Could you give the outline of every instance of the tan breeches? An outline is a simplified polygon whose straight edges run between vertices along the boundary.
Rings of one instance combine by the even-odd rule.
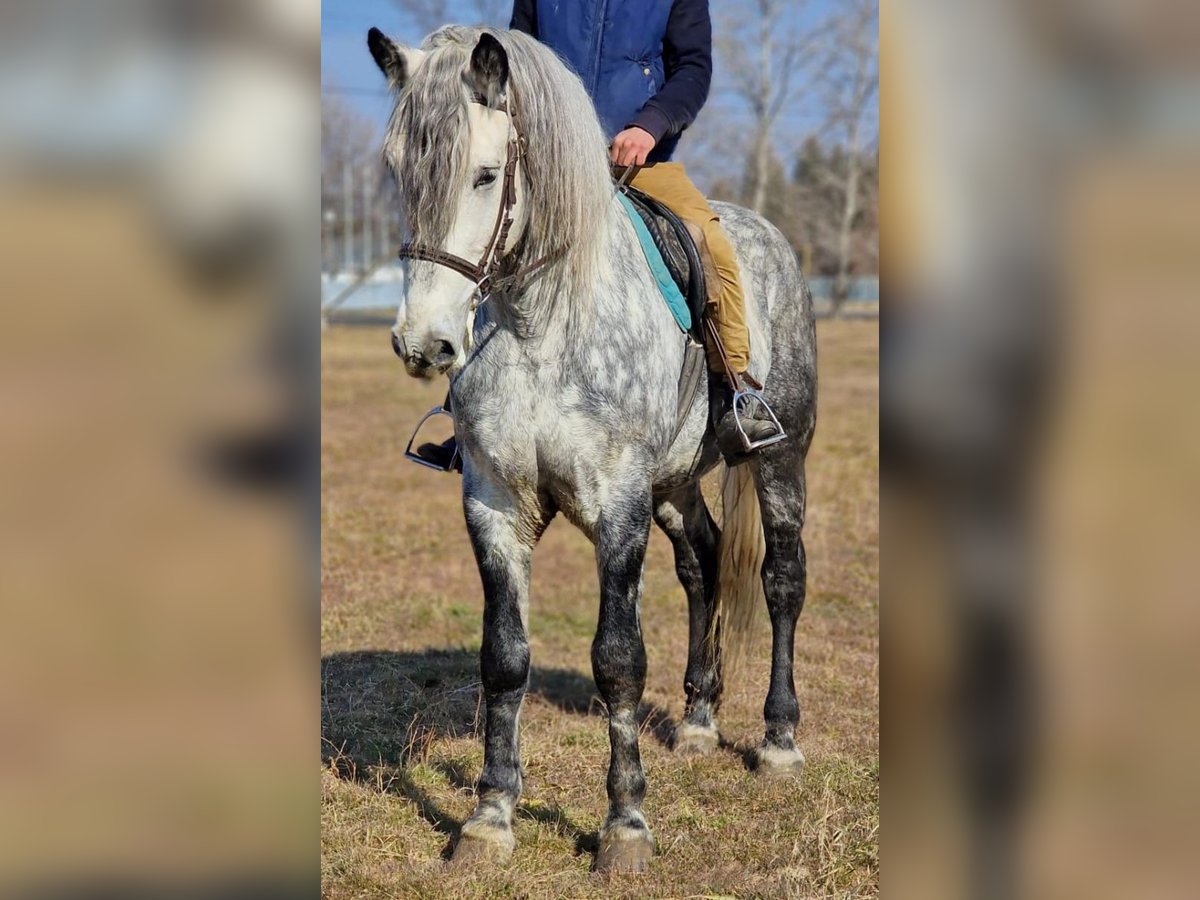
[[[685,221],[702,229],[719,278],[719,286],[709,286],[709,314],[714,322],[732,369],[739,374],[745,372],[749,364],[750,346],[739,270],[733,249],[720,225],[720,220],[703,195],[690,180],[682,163],[667,162],[654,164],[638,169],[630,183],[639,190],[660,202]],[[714,370],[721,371],[719,360],[710,347],[709,360]]]

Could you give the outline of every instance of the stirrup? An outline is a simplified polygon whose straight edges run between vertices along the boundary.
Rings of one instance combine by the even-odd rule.
[[[740,381],[740,386],[733,392],[732,407],[733,417],[745,452],[750,453],[784,440],[787,436],[780,422],[760,391]],[[749,398],[757,401],[766,412],[776,432],[752,442],[746,432],[742,422],[742,408]]]
[[[456,470],[456,466],[460,460],[460,453],[457,443],[449,463],[443,463],[420,455],[420,445],[416,451],[413,447],[422,429],[430,418],[440,415],[444,415],[453,419],[452,413],[441,405],[434,407],[424,415],[412,433],[404,453],[405,458],[428,468],[447,473]]]

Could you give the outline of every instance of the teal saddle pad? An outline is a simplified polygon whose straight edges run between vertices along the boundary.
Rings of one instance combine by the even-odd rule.
[[[653,275],[661,295],[681,330],[686,334],[691,329],[692,321],[691,313],[687,302],[673,279],[667,266],[647,227],[629,199],[622,193],[618,192],[617,196],[635,229],[645,257]]]

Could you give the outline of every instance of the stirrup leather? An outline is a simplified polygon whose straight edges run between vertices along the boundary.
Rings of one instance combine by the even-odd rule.
[[[405,458],[418,464],[442,472],[453,472],[460,458],[460,452],[456,443],[454,452],[449,462],[445,463],[421,456],[419,444],[417,450],[412,449],[427,421],[436,416],[445,415],[453,420],[453,414],[441,404],[434,407],[423,416],[411,435],[404,453]]]
[[[784,440],[787,436],[779,420],[759,390],[739,380],[739,386],[734,390],[732,402],[733,419],[746,452],[752,452]],[[775,432],[755,441],[751,441],[742,423],[743,406],[750,399],[754,400],[765,410]]]

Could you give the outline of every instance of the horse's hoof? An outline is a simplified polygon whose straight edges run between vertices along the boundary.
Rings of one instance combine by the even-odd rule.
[[[754,759],[755,764],[754,769],[756,774],[764,777],[787,776],[799,776],[803,771],[805,760],[803,753],[797,747],[783,748],[764,743],[756,749]]]
[[[645,871],[654,855],[655,843],[649,829],[618,826],[609,829],[602,835],[595,863],[595,871],[625,874],[633,874]]]
[[[492,826],[471,825],[469,822],[464,828],[451,857],[450,864],[456,868],[469,868],[482,863],[504,863],[511,857],[515,844],[515,839],[510,829],[503,829]]]
[[[702,726],[683,722],[676,727],[673,742],[673,749],[677,754],[686,755],[705,755],[716,749],[719,745],[719,733],[715,725]]]

